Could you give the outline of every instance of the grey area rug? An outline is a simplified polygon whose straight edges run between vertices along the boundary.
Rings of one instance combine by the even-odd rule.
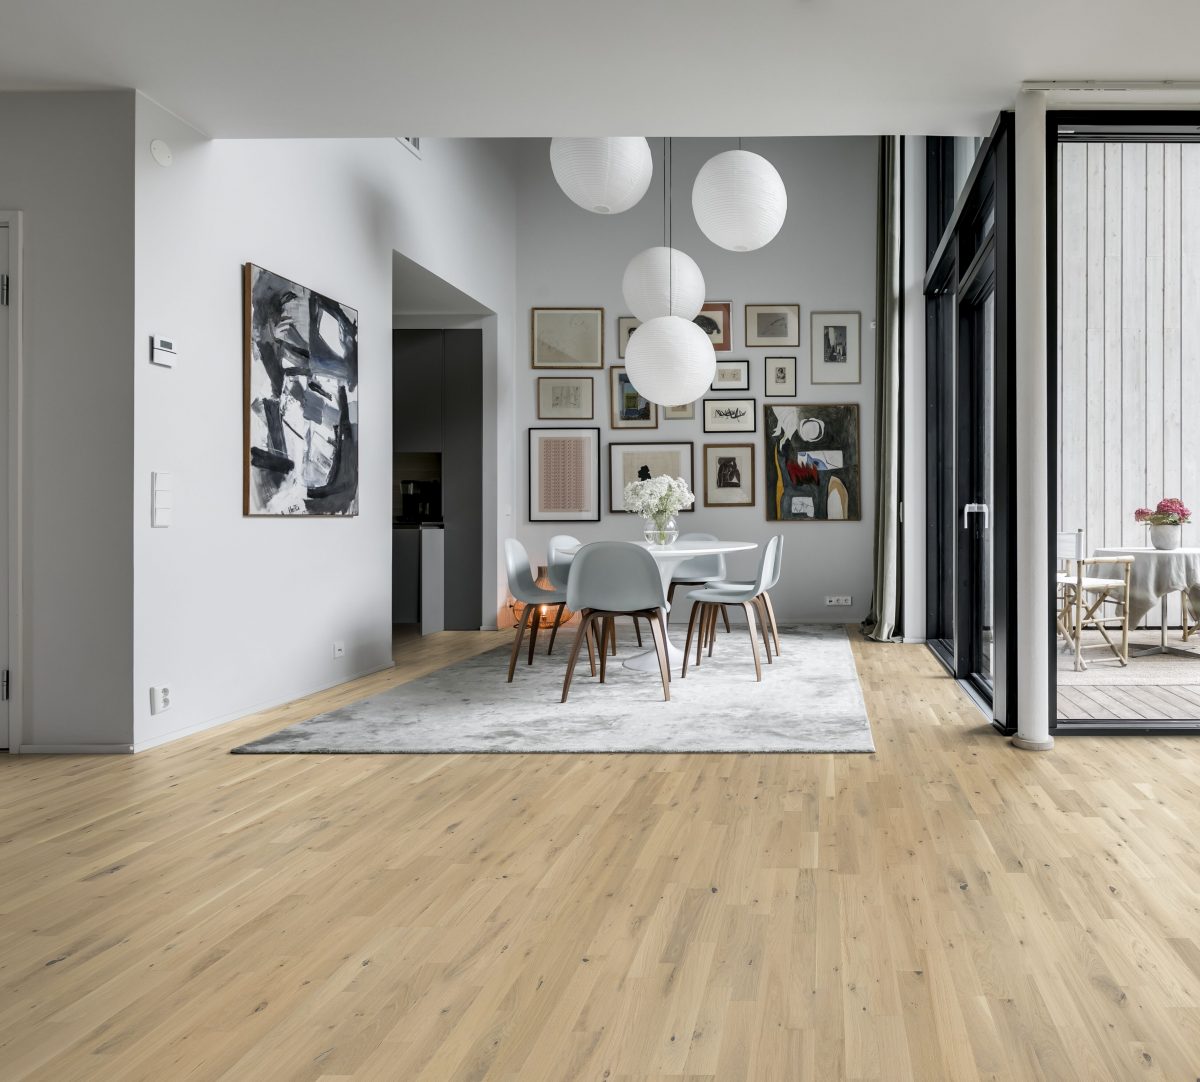
[[[1200,686],[1200,639],[1194,636],[1185,644],[1178,628],[1169,630],[1168,643],[1173,647],[1189,651],[1193,655],[1151,653],[1130,657],[1128,666],[1122,666],[1109,650],[1102,645],[1103,641],[1097,632],[1085,632],[1084,644],[1093,648],[1084,650],[1084,658],[1089,668],[1078,672],[1074,670],[1074,654],[1062,648],[1062,640],[1058,640],[1057,681],[1062,687],[1114,686]],[[1130,635],[1131,654],[1136,654],[1138,650],[1159,645],[1160,633],[1155,629],[1134,631]],[[1117,633],[1111,633],[1116,641]]]
[[[807,625],[781,628],[782,655],[763,667],[763,681],[757,684],[745,629],[735,624],[731,635],[720,632],[714,656],[671,683],[671,702],[663,702],[660,677],[625,669],[618,661],[639,648],[622,637],[617,658],[609,659],[606,685],[591,677],[583,654],[566,705],[559,702],[573,627],[548,658],[541,643],[531,667],[522,656],[512,684],[505,682],[509,647],[490,651],[364,700],[296,724],[232,751],[250,754],[321,753],[653,753],[708,752],[869,753],[875,750],[850,644],[842,627]],[[682,637],[674,629],[671,636],[681,645]]]

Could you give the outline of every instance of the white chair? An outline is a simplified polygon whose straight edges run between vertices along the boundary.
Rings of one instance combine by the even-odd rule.
[[[1133,556],[1084,557],[1083,530],[1062,531],[1057,534],[1056,555],[1059,565],[1056,575],[1057,629],[1074,653],[1076,672],[1087,668],[1083,655],[1083,633],[1090,628],[1098,631],[1104,641],[1093,646],[1107,646],[1124,667],[1129,662],[1129,633],[1128,604]],[[1098,566],[1123,568],[1123,577],[1115,578],[1088,574],[1088,570]],[[1119,619],[1120,645],[1115,644],[1109,634],[1109,623]],[[1107,611],[1106,606],[1115,608],[1115,612]]]
[[[599,642],[607,644],[616,617],[635,615],[649,621],[659,665],[665,700],[669,701],[669,659],[667,654],[665,617],[667,602],[659,568],[653,557],[642,547],[631,543],[610,541],[589,544],[580,549],[573,559],[566,594],[566,604],[581,615],[580,626],[568,660],[561,701],[566,702],[582,643],[588,642],[596,624],[600,626]],[[602,647],[600,651],[600,683],[606,681],[606,650]]]
[[[512,681],[523,637],[527,626],[531,626],[527,664],[532,664],[543,605],[558,606],[556,626],[566,600],[564,590],[545,590],[536,584],[525,548],[518,540],[510,538],[505,541],[504,546],[509,593],[524,605],[509,663],[507,681]]]
[[[571,535],[555,535],[550,538],[547,550],[547,575],[556,589],[566,590],[573,557],[564,552],[565,549],[578,549],[581,544],[579,539]],[[563,612],[560,607],[553,627],[547,653],[551,653]],[[638,617],[634,616],[633,622],[638,648],[644,646]],[[615,624],[608,645],[611,653],[615,655],[617,651]]]
[[[727,574],[725,558],[723,554],[695,556],[681,563],[674,572],[668,592],[668,605],[673,603],[675,591],[679,586],[696,587],[704,587],[725,580]],[[678,538],[678,542],[695,541],[718,541],[717,536],[707,533],[685,533]],[[726,632],[731,632],[727,611],[722,606],[720,610]]]
[[[700,665],[704,639],[704,627],[710,628],[707,638],[710,657],[713,649],[716,612],[721,605],[741,604],[746,616],[757,680],[761,682],[762,674],[757,645],[755,599],[763,593],[775,569],[780,538],[772,537],[766,542],[760,555],[758,573],[753,583],[741,591],[707,588],[693,591],[687,596],[693,603],[689,621],[682,673],[686,677],[694,630],[700,627],[700,634],[697,638],[696,667]],[[770,645],[767,645],[767,660],[771,663]]]
[[[777,546],[775,553],[775,562],[766,586],[753,601],[759,611],[763,633],[764,643],[769,661],[771,648],[768,638],[768,626],[774,642],[776,657],[781,653],[777,623],[769,591],[775,587],[779,581],[782,571],[784,535],[776,535]],[[752,587],[754,583],[746,582],[723,581],[710,584],[710,588],[721,590],[744,591]],[[701,635],[705,634],[705,629],[701,628]]]

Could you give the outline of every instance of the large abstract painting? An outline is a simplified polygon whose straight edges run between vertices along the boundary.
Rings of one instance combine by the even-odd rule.
[[[861,495],[859,449],[859,417],[857,404],[764,406],[766,447],[765,466],[767,519],[773,521],[833,520],[856,520],[861,518]]]
[[[244,513],[248,515],[345,516],[358,514],[358,311],[253,264],[244,267],[245,315],[245,444]]]

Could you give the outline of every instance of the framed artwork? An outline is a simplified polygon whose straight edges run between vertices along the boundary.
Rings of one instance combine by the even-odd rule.
[[[640,395],[629,379],[624,366],[614,366],[610,370],[611,427],[615,429],[636,428],[658,428],[658,407]]]
[[[716,399],[706,398],[702,401],[704,432],[709,433],[732,432],[756,432],[756,407],[754,398],[742,398]]]
[[[764,361],[764,384],[766,397],[779,397],[794,398],[797,393],[797,358],[793,356],[767,356]]]
[[[313,290],[253,264],[243,265],[244,311],[243,515],[251,516],[353,516],[358,514],[359,451],[358,311]]]
[[[641,324],[640,320],[632,316],[618,316],[617,328],[618,359],[624,359],[629,338],[632,334]]]
[[[531,313],[531,362],[533,368],[603,368],[603,332],[604,308],[532,308]]]
[[[749,390],[749,374],[750,364],[749,360],[718,360],[716,364],[716,371],[710,389],[715,392],[726,391]]]
[[[693,444],[689,442],[667,442],[623,443],[610,443],[610,511],[624,513],[624,488],[628,483],[664,474],[673,477],[681,477],[693,491]],[[684,511],[694,511],[694,505]]]
[[[800,306],[796,304],[759,304],[745,306],[745,343],[747,347],[798,347],[800,340]]]
[[[861,315],[857,312],[813,312],[811,316],[810,350],[811,354],[811,380],[813,384],[861,384],[861,366],[860,345]]]
[[[813,405],[764,405],[766,516],[769,521],[859,520],[861,516],[861,495],[859,449],[859,409],[857,404]]]
[[[703,448],[704,464],[704,506],[709,507],[754,506],[755,500],[754,445],[750,443],[740,444],[705,444]]]
[[[703,305],[700,312],[693,320],[709,337],[713,344],[714,350],[720,352],[732,350],[731,316],[732,302],[715,302],[709,301]]]
[[[693,401],[692,403],[674,406],[665,406],[661,407],[661,415],[664,420],[693,420],[695,417],[695,405]]]
[[[592,420],[594,416],[594,379],[590,377],[537,377],[537,419],[556,420]]]
[[[600,521],[600,462],[599,458],[600,428],[530,428],[528,432],[528,470],[529,522],[543,522]]]

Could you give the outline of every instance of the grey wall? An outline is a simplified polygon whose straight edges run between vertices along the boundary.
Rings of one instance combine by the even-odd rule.
[[[609,441],[693,441],[698,509],[680,517],[681,529],[761,542],[776,531],[787,534],[785,577],[773,595],[781,619],[856,621],[866,615],[872,584],[873,509],[875,294],[877,140],[849,138],[754,139],[745,145],[771,159],[788,189],[789,212],[783,229],[771,244],[755,253],[735,254],[714,246],[699,231],[690,208],[691,187],[698,169],[709,157],[732,146],[731,140],[678,140],[674,141],[674,245],[694,257],[704,274],[709,299],[733,301],[734,349],[717,357],[750,360],[751,390],[759,409],[755,435],[704,435],[698,403],[696,421],[660,421],[657,430],[611,430],[607,371],[564,373],[595,376],[596,420],[589,422],[537,421],[535,393],[537,373],[529,367],[529,309],[534,306],[604,306],[606,366],[617,365],[616,322],[626,311],[620,283],[627,261],[643,248],[664,243],[660,140],[651,140],[656,173],[647,196],[634,209],[617,216],[597,216],[574,206],[556,186],[548,163],[548,141],[531,139],[520,146],[517,216],[518,258],[514,459],[517,493],[515,521],[534,562],[544,562],[545,544],[554,533],[567,532],[586,538],[640,539],[640,522],[628,515],[607,513]],[[860,406],[863,521],[856,522],[767,523],[764,513],[763,359],[769,352],[798,356],[798,401],[813,403],[857,402]],[[601,427],[603,519],[598,523],[528,523],[527,518],[527,427],[560,424]],[[812,387],[809,381],[809,316],[813,310],[862,312],[862,385]],[[703,444],[751,441],[755,444],[758,495],[754,508],[718,509],[702,507]],[[801,341],[798,349],[748,349],[744,346],[743,305],[797,301],[801,306]],[[755,566],[755,555],[730,558],[731,572],[749,575]],[[853,608],[826,609],[825,595],[852,594]],[[676,618],[686,618],[686,607],[677,605]]]
[[[24,689],[24,746],[107,746],[126,749],[132,744],[133,566],[132,544],[133,384],[130,349],[133,338],[134,279],[133,92],[0,94],[0,208],[24,212],[24,319],[25,494],[24,531],[26,617]]]

